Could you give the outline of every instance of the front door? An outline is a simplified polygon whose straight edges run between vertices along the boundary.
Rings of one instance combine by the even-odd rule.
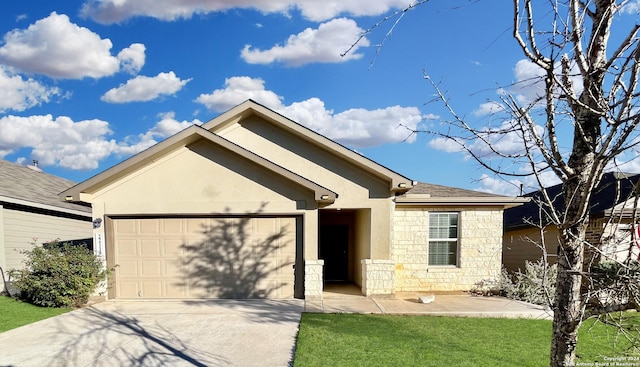
[[[349,225],[333,224],[331,225],[322,225],[320,228],[320,238],[319,255],[320,259],[324,260],[324,281],[348,281],[348,269]]]

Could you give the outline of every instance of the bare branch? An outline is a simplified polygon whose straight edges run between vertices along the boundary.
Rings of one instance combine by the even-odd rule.
[[[402,19],[407,12],[415,8],[428,2],[430,0],[417,0],[408,5],[408,6],[389,15],[380,20],[360,34],[356,40],[347,50],[340,54],[341,57],[343,57],[350,53],[364,38],[378,28],[392,19],[396,18],[395,22],[387,32],[380,44],[377,46],[376,54],[378,54],[382,48],[387,38],[391,36],[396,27]]]

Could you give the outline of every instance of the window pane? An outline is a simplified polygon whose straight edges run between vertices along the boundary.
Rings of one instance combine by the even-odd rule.
[[[449,229],[448,238],[457,238],[457,227],[452,227],[450,228]]]
[[[457,253],[457,242],[453,241],[434,241],[429,243],[429,265],[456,265]]]
[[[431,213],[429,219],[429,238],[438,239],[447,239],[445,238],[457,239],[458,235],[457,229],[458,221],[458,213]]]

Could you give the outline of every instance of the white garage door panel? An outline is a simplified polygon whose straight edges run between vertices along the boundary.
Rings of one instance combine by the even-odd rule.
[[[294,265],[296,254],[296,219],[288,217],[273,218],[159,218],[113,219],[115,274],[115,297],[122,298],[244,298],[250,297],[292,298],[294,290]]]

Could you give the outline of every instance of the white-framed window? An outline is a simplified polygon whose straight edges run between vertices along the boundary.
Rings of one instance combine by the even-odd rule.
[[[459,213],[455,212],[433,212],[429,214],[429,233],[428,256],[428,265],[433,266],[456,266],[458,263],[458,243]]]

